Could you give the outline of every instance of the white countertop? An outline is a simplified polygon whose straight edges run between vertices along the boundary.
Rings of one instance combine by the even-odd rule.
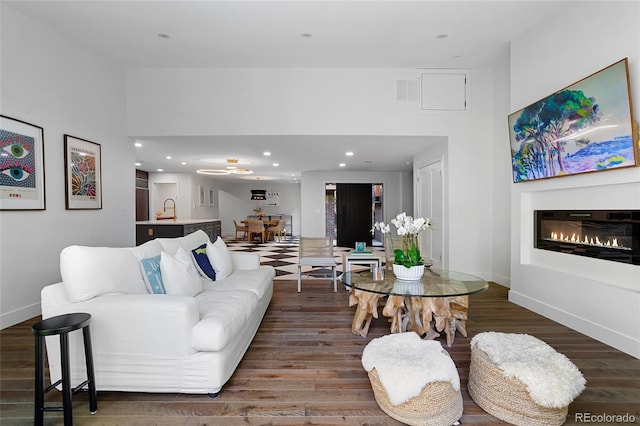
[[[135,225],[183,225],[203,223],[220,221],[220,219],[178,219],[175,221],[171,219],[162,219],[164,220],[159,220],[137,221]]]

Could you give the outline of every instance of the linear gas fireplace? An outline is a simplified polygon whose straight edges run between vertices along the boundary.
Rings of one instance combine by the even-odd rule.
[[[640,210],[535,210],[535,247],[540,249],[596,258],[618,262],[640,265]]]

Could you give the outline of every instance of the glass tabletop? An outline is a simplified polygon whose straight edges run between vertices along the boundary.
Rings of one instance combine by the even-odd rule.
[[[380,268],[372,268],[371,270],[354,272],[346,272],[342,274],[341,279],[345,286],[355,289],[378,294],[415,297],[449,297],[473,294],[486,290],[489,286],[485,280],[474,276],[454,271],[433,269],[426,269],[422,279],[415,281],[398,280],[391,271]]]

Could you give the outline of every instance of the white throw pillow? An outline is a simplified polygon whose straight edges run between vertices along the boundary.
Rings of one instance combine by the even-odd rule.
[[[176,253],[175,257],[163,251],[161,253],[160,267],[165,290],[167,295],[190,296],[192,297],[203,291],[203,289],[199,274],[195,268],[190,257],[181,246]]]
[[[218,280],[223,279],[230,275],[233,271],[233,261],[231,254],[223,240],[219,236],[213,244],[208,242],[206,250],[207,256],[216,273],[216,279]]]

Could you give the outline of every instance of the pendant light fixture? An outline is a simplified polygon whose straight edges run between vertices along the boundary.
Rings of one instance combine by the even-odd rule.
[[[236,158],[228,158],[226,161],[226,169],[201,169],[196,172],[200,174],[211,175],[221,175],[238,174],[245,175],[254,173],[251,169],[245,168],[238,168],[239,160]]]
[[[251,200],[266,200],[266,190],[251,190]]]

